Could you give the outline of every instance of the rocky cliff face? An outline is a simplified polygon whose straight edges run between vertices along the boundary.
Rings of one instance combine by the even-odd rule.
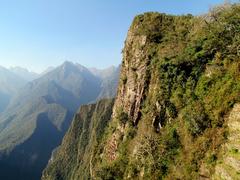
[[[138,35],[134,32],[137,27],[133,27],[129,30],[123,53],[123,60],[121,72],[121,83],[118,90],[118,94],[113,112],[113,117],[115,117],[117,113],[117,109],[120,107],[131,117],[133,122],[137,123],[140,117],[140,107],[144,97],[144,93],[146,89],[146,76],[147,66],[150,60],[146,56],[144,49],[145,44],[146,46],[147,36],[145,35]]]
[[[240,144],[239,140],[240,134],[240,104],[236,104],[232,110],[231,111],[227,120],[228,130],[229,133],[227,139],[226,143],[222,145],[222,156],[217,162],[217,164],[215,168],[215,172],[213,176],[213,179],[239,179],[240,165]]]
[[[135,18],[129,30],[123,53],[123,62],[117,96],[114,104],[112,118],[98,143],[89,154],[92,162],[88,178],[93,179],[210,179],[214,173],[218,173],[219,162],[223,158],[225,153],[222,149],[223,145],[232,137],[227,133],[232,131],[228,123],[235,124],[229,120],[233,115],[228,113],[232,110],[236,112],[235,106],[240,100],[240,65],[238,48],[239,40],[240,9],[239,4],[218,7],[205,16],[195,17],[190,15],[182,16],[174,16],[156,13],[146,13]],[[81,169],[78,177],[73,175],[68,179],[84,179],[86,171]],[[81,167],[81,163],[76,163],[73,168]],[[237,172],[235,177],[240,178]],[[228,158],[234,165],[233,160]]]

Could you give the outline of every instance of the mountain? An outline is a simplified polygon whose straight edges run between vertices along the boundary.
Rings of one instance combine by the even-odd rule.
[[[19,89],[25,85],[26,81],[20,77],[13,73],[7,69],[3,67],[0,66],[0,91],[7,94],[11,94],[16,93]]]
[[[27,83],[27,81],[20,77],[16,75],[16,74],[5,68],[0,66],[0,100],[1,98],[0,105],[0,112],[2,112],[7,106],[12,96],[21,88]]]
[[[42,75],[47,74],[47,73],[52,71],[53,69],[54,71],[54,67],[48,67],[47,69],[43,71],[40,75]]]
[[[28,82],[38,78],[39,76],[39,74],[32,72],[31,72],[24,68],[20,67],[11,67],[9,70],[14,73],[18,76],[25,80],[25,81],[29,81]]]
[[[37,79],[28,83],[12,98],[7,108],[0,116],[0,179],[40,179],[41,172],[50,157],[52,150],[59,145],[64,134],[68,128],[75,112],[76,112],[80,105],[96,101],[103,89],[101,78],[94,75],[86,68],[78,64],[74,64],[70,62],[64,62],[62,65],[49,72]],[[15,173],[7,173],[10,171]]]
[[[0,113],[5,110],[5,109],[8,105],[12,97],[22,88],[27,84],[27,82],[31,81],[39,76],[38,74],[31,72],[30,72],[26,69],[20,67],[16,67],[8,69],[5,68],[0,66],[0,100],[1,98],[0,105]]]
[[[99,100],[96,104],[83,105],[80,109],[75,115],[71,125],[64,138],[61,146],[54,151],[52,157],[49,162],[50,166],[55,168],[50,168],[45,172],[46,176],[44,179],[55,179],[58,173],[60,176],[57,178],[62,179],[71,179],[71,176],[76,176],[76,178],[88,179],[89,167],[92,162],[91,157],[89,152],[93,152],[95,146],[99,145],[99,141],[102,137],[104,130],[107,126],[109,120],[111,119],[112,109],[114,101],[111,99]],[[78,176],[79,169],[75,168],[77,165],[82,171],[87,168],[86,174],[81,174],[81,176]],[[47,176],[49,170],[53,175]],[[78,166],[79,161],[82,166]]]
[[[118,66],[118,67],[111,66],[111,67],[104,69],[100,70],[102,69],[91,68],[90,70],[93,74],[101,79],[101,91],[97,99],[110,98],[115,96],[116,95],[116,91],[118,84],[119,80],[120,68],[122,67]]]
[[[137,16],[130,27],[123,52],[123,59],[118,91],[113,108],[107,112],[112,113],[111,120],[105,119],[107,124],[103,123],[102,130],[97,141],[94,137],[96,124],[103,121],[102,116],[91,119],[93,115],[90,111],[90,107],[75,118],[61,145],[53,155],[48,165],[43,172],[42,180],[101,179],[240,179],[239,171],[240,151],[239,133],[240,121],[240,63],[239,58],[240,30],[240,3],[231,5],[227,4],[212,9],[208,14],[201,16],[184,15],[176,16],[157,13],[147,13]],[[84,116],[90,117],[87,125]]]
[[[105,69],[89,68],[90,71],[96,76],[102,78],[100,79],[105,79],[112,75],[114,72],[115,74],[116,69],[120,68],[119,67],[111,66]]]
[[[0,106],[0,113],[5,110],[5,109],[10,101],[11,95],[5,93],[0,91],[0,101],[1,99]]]

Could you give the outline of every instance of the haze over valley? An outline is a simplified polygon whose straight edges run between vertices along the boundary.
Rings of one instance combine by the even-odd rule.
[[[22,68],[15,68],[7,69],[2,67],[0,72],[1,92],[1,98],[6,101],[1,101],[2,112],[0,114],[0,179],[13,179],[17,177],[21,179],[31,179],[40,178],[41,172],[46,165],[53,149],[58,146],[65,132],[68,128],[74,114],[81,104],[85,104],[92,103],[99,99],[106,98],[111,98],[115,96],[117,87],[120,67],[112,67],[102,70],[94,68],[88,69],[81,65],[66,61],[61,65],[43,74],[38,74],[30,72]],[[11,171],[16,173],[8,173]]]

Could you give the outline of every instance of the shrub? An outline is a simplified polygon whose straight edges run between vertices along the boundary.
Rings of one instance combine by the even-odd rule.
[[[120,123],[124,125],[127,123],[128,119],[128,114],[125,112],[124,112],[122,108],[119,108],[117,112],[117,117],[116,115],[117,121],[118,119]]]
[[[127,76],[124,76],[122,79],[122,83],[125,85],[127,82]]]
[[[188,129],[190,133],[194,136],[197,136],[202,134],[206,128],[210,127],[211,122],[206,113],[205,112],[204,108],[202,104],[198,102],[195,102],[187,106],[184,112],[184,117],[183,115],[184,120],[186,120],[188,124]]]

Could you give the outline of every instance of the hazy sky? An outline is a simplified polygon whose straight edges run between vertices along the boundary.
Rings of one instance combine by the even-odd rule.
[[[121,61],[121,52],[128,29],[135,15],[148,11],[156,11],[174,14],[187,14],[185,13],[200,14],[206,12],[213,5],[224,2],[221,0],[83,0],[0,0],[0,65],[7,67],[12,66],[22,66],[34,71],[40,72],[50,66],[56,66],[67,60],[79,63],[88,67],[93,67],[104,68],[111,65],[118,65]]]

